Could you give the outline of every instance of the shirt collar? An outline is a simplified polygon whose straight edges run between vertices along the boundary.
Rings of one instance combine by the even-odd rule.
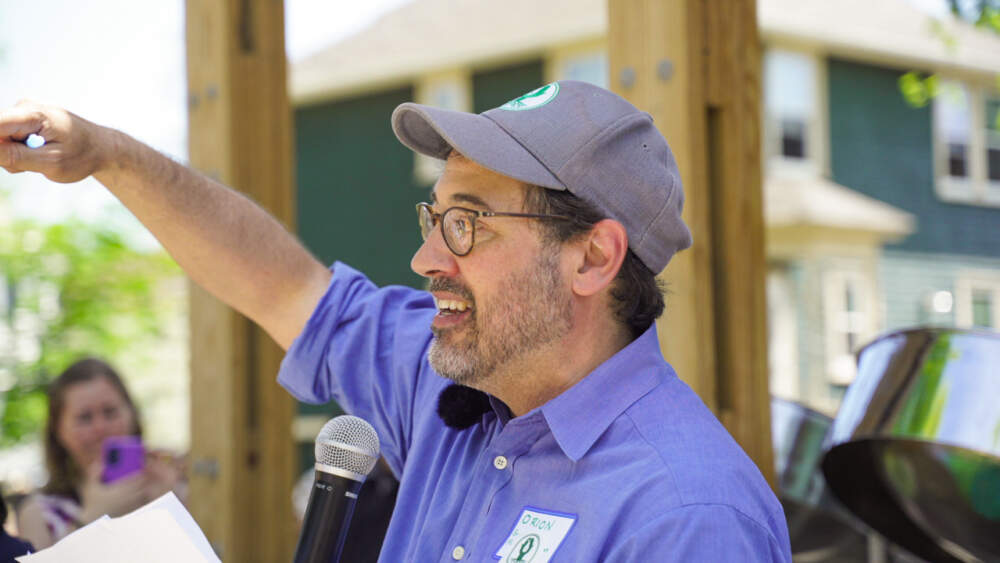
[[[548,425],[561,449],[574,462],[582,457],[613,422],[630,406],[661,382],[665,364],[654,324],[640,336],[570,388],[540,407]],[[672,374],[672,369],[665,372]]]
[[[501,426],[504,426],[512,419],[510,410],[504,402],[492,395],[487,395],[493,412],[499,421]],[[485,417],[489,415],[484,415]]]

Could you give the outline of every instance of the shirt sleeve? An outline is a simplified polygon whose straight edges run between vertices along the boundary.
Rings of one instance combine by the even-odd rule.
[[[378,433],[382,452],[394,472],[399,476],[411,439],[415,409],[434,412],[438,395],[447,382],[431,370],[426,360],[426,352],[431,340],[430,323],[436,311],[432,298],[428,293],[401,286],[378,288],[360,272],[340,262],[334,264],[331,283],[301,333],[295,340],[282,362],[277,381],[299,400],[310,403],[324,403],[334,399],[347,412],[370,422]]]
[[[626,532],[627,537],[615,545],[604,560],[639,563],[649,561],[678,562],[704,562],[737,561],[751,563],[777,562],[791,563],[790,546],[781,544],[768,528],[730,506],[721,504],[698,504],[683,506],[669,511],[637,530]]]

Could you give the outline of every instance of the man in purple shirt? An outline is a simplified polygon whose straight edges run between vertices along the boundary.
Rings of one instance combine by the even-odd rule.
[[[649,117],[609,91],[585,83],[565,81],[547,85],[478,116],[404,103],[393,113],[391,125],[403,144],[446,162],[429,203],[417,206],[424,240],[410,266],[429,280],[430,293],[401,287],[377,288],[360,273],[339,262],[327,271],[258,207],[223,186],[175,164],[128,137],[51,108],[24,105],[0,116],[0,167],[40,171],[61,182],[92,174],[133,210],[196,281],[262,325],[288,352],[278,380],[302,401],[334,400],[376,426],[385,456],[401,485],[380,561],[791,561],[782,509],[755,466],[661,356],[653,322],[663,310],[663,297],[654,275],[692,241],[680,216],[684,196],[674,158]],[[59,156],[13,143],[35,132],[62,145]]]

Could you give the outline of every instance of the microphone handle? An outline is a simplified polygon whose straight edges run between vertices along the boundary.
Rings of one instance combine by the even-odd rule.
[[[356,501],[357,495],[361,488],[362,482],[317,470],[294,558],[294,563],[331,563],[339,561]]]

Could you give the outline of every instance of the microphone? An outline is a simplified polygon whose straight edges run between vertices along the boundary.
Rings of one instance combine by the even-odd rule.
[[[328,421],[318,435],[315,446],[316,468],[314,485],[311,491],[293,563],[327,563],[339,561],[358,494],[367,475],[373,468],[379,457],[380,448],[377,433],[369,423],[355,416],[342,415]]]

